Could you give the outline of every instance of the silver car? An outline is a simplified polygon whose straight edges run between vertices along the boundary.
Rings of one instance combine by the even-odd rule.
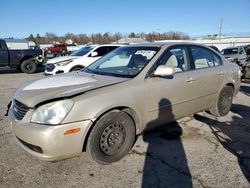
[[[236,62],[240,62],[244,64],[248,60],[250,55],[249,54],[249,50],[250,46],[249,45],[247,46],[239,46],[228,48],[222,50],[221,53],[228,61]]]
[[[9,112],[10,123],[17,142],[29,153],[41,159],[52,161],[79,155],[86,150],[94,160],[100,163],[111,163],[119,160],[129,152],[135,142],[136,136],[146,130],[204,110],[209,111],[216,116],[225,116],[230,110],[233,98],[239,90],[241,73],[237,65],[225,61],[224,57],[214,50],[202,45],[187,43],[146,43],[121,47],[108,54],[83,70],[77,72],[43,78],[23,85],[15,92]]]

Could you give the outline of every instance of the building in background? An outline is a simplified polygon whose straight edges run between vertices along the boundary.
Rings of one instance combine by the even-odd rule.
[[[226,36],[228,37],[217,38],[207,39],[203,39],[185,40],[166,40],[154,41],[157,42],[188,42],[201,43],[210,46],[215,46],[220,50],[224,49],[225,48],[237,46],[248,45],[250,44],[250,36]]]

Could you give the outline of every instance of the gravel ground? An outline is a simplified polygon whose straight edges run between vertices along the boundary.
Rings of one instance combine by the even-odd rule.
[[[20,148],[15,142],[8,126],[8,121],[4,114],[8,103],[11,99],[13,91],[22,83],[26,81],[43,77],[42,73],[31,74],[31,75],[20,73],[10,69],[0,69],[0,188],[23,187],[179,187],[183,188],[188,187],[212,187],[231,188],[229,187],[245,188],[250,187],[250,120],[250,84],[242,84],[241,91],[236,97],[231,111],[226,117],[220,118],[216,118],[204,112],[199,113],[193,116],[184,118],[175,123],[148,132],[138,137],[137,141],[131,151],[125,158],[120,161],[110,165],[100,165],[96,163],[85,153],[78,157],[56,162],[47,162],[38,160]]]

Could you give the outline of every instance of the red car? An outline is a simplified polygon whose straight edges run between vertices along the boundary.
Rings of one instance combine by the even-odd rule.
[[[52,47],[50,47],[47,49],[47,53],[65,54],[67,53],[67,45],[65,44],[56,44]]]

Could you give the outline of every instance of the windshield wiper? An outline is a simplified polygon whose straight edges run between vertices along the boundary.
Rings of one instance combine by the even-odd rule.
[[[90,73],[94,73],[94,71],[93,71],[87,67],[82,70],[83,71]]]
[[[105,72],[98,70],[92,70],[86,67],[86,68],[82,70],[88,73],[92,73],[102,75],[111,76],[120,77],[127,78],[131,78],[134,76],[128,75],[118,74],[109,72]]]
[[[83,70],[89,73],[100,74],[101,75],[105,75],[105,72],[94,70],[92,70],[87,67]]]

